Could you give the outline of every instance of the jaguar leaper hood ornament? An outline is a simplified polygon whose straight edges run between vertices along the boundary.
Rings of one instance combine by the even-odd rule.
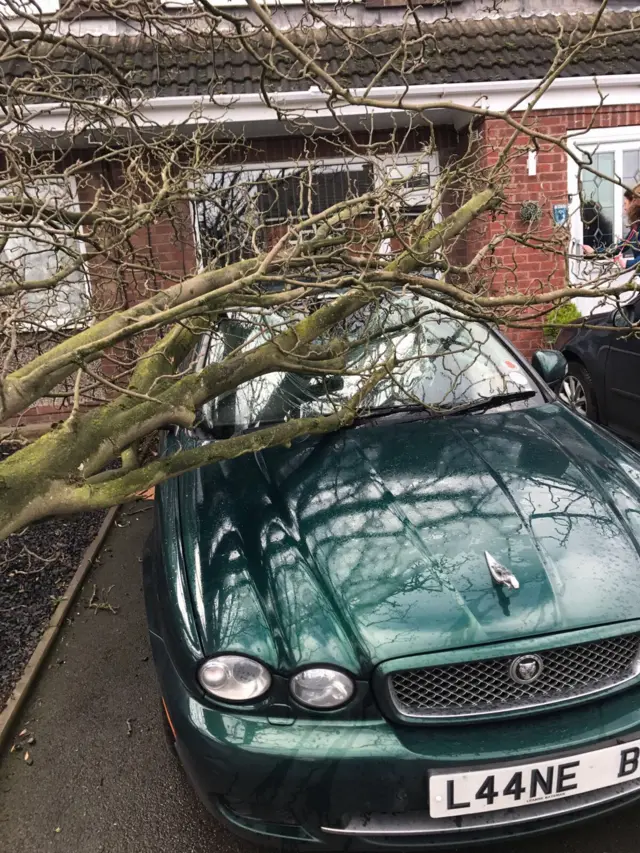
[[[490,574],[494,582],[498,585],[504,586],[509,589],[518,590],[520,586],[519,582],[515,575],[508,569],[499,563],[489,552],[485,551],[484,554]]]

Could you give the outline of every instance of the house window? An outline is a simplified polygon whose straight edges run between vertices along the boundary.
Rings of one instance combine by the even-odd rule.
[[[592,151],[585,151],[585,155],[590,157],[592,167],[602,175],[596,175],[585,169],[580,170],[581,217],[583,225],[583,242],[597,249],[606,248],[622,236],[627,224],[624,220],[622,201],[623,191],[613,182],[618,176],[626,187],[632,188],[640,182],[640,140],[615,144],[612,150],[603,151],[600,147]]]
[[[401,213],[403,219],[414,219],[425,211],[426,206],[431,204],[433,197],[435,180],[437,171],[436,164],[433,160],[414,162],[406,159],[402,161],[390,161],[381,171],[381,180],[390,182],[392,189],[396,190],[398,202],[402,208]]]
[[[601,128],[577,134],[569,143],[578,158],[601,174],[597,175],[573,161],[569,160],[569,191],[572,214],[572,235],[577,242],[589,245],[596,249],[608,247],[624,235],[627,224],[624,218],[623,200],[625,187],[632,187],[640,182],[640,127],[620,127],[616,128]],[[621,180],[624,186],[616,185],[615,180]]]
[[[333,166],[321,165],[297,169],[284,169],[264,180],[259,189],[259,204],[263,222],[275,224],[300,220],[319,213],[348,198],[355,198],[368,192],[372,187],[371,169],[361,164]]]
[[[387,183],[391,185],[393,204],[401,205],[400,219],[410,219],[418,216],[433,197],[433,177],[436,171],[435,157],[404,156],[368,162],[355,160],[335,162],[321,161],[282,165],[253,166],[227,169],[209,175],[203,192],[204,200],[196,203],[196,218],[202,264],[222,266],[262,251],[282,236],[285,228],[321,212],[342,201],[364,195]]]
[[[568,185],[571,239],[569,257],[570,280],[577,285],[614,283],[619,285],[631,280],[635,271],[620,271],[604,256],[589,257],[584,255],[582,245],[589,245],[596,249],[606,249],[625,236],[628,225],[624,216],[624,193],[626,187],[632,187],[640,182],[640,126],[599,128],[578,132],[567,141],[575,156],[568,158]],[[604,310],[614,304],[611,297],[603,296],[602,300],[579,296],[573,301],[584,316]],[[601,174],[595,175],[581,164],[588,164]],[[617,297],[623,301],[634,296],[630,293]]]
[[[5,225],[6,240],[0,240],[0,282],[6,285],[16,285],[19,289],[15,298],[19,304],[21,321],[49,329],[60,328],[70,324],[75,325],[86,315],[88,307],[88,279],[84,267],[81,244],[69,234],[69,226],[61,222],[54,214],[44,212],[45,206],[49,210],[77,210],[75,187],[61,179],[41,182],[25,191],[25,199],[36,206],[36,214],[28,212],[22,217],[11,217],[11,225]],[[39,285],[41,289],[25,289],[25,285]],[[43,211],[39,216],[37,207],[42,206]]]
[[[282,235],[284,228],[318,213],[341,201],[360,196],[372,188],[371,169],[365,163],[337,164],[320,162],[289,166],[266,166],[242,168],[232,168],[209,175],[204,190],[205,200],[196,204],[196,212],[200,247],[203,264],[222,266],[265,249]]]

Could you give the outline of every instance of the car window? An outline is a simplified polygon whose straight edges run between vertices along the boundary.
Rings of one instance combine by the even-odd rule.
[[[203,412],[205,425],[213,428],[222,425],[244,428],[301,417],[329,414],[355,394],[366,376],[394,351],[397,364],[391,376],[379,383],[365,403],[368,411],[418,403],[438,411],[464,406],[497,395],[539,390],[498,337],[487,327],[432,310],[413,299],[384,312],[373,309],[348,319],[345,330],[351,340],[365,339],[367,343],[354,349],[349,356],[345,375],[322,376],[306,374],[275,372],[255,379],[205,405]],[[238,348],[251,349],[268,341],[284,327],[281,316],[246,312],[222,319],[208,342],[206,363],[218,362]]]

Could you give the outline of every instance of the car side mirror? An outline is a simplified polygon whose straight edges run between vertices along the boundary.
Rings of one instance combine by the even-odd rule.
[[[533,356],[531,362],[534,369],[539,375],[551,388],[555,390],[566,376],[568,367],[565,356],[559,351],[555,350],[539,350]]]
[[[625,307],[621,306],[615,310],[612,316],[612,325],[618,328],[625,328],[630,329],[633,325],[633,320],[629,315]]]

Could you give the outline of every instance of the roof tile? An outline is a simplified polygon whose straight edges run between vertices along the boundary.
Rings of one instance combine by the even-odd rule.
[[[417,30],[395,28],[303,29],[291,32],[289,36],[346,86],[366,86],[394,50],[399,36],[406,39],[406,51],[377,80],[379,85],[430,83],[457,83],[543,77],[555,55],[555,39],[560,35],[565,46],[588,33],[594,16],[565,14],[556,16],[517,18],[488,17],[480,20],[446,21],[421,25],[420,34],[427,37],[416,43]],[[61,73],[74,72],[58,84],[86,94],[101,94],[112,85],[99,61],[82,51],[83,44],[95,48],[127,76],[132,86],[150,96],[233,94],[258,91],[261,76],[267,91],[306,89],[319,82],[309,78],[289,53],[262,34],[250,38],[250,49],[232,35],[224,39],[205,33],[177,37],[168,44],[141,36],[88,36],[78,39],[78,51],[54,49],[48,60]],[[617,30],[635,28],[640,22],[640,13],[615,12],[604,15],[599,27],[602,37],[561,73],[565,76],[620,74],[640,71],[636,32],[611,34]],[[26,78],[46,74],[45,67],[38,68],[35,47],[30,60],[0,62],[0,92],[17,77],[27,86]],[[252,53],[273,59],[274,68],[262,76],[261,65]]]

